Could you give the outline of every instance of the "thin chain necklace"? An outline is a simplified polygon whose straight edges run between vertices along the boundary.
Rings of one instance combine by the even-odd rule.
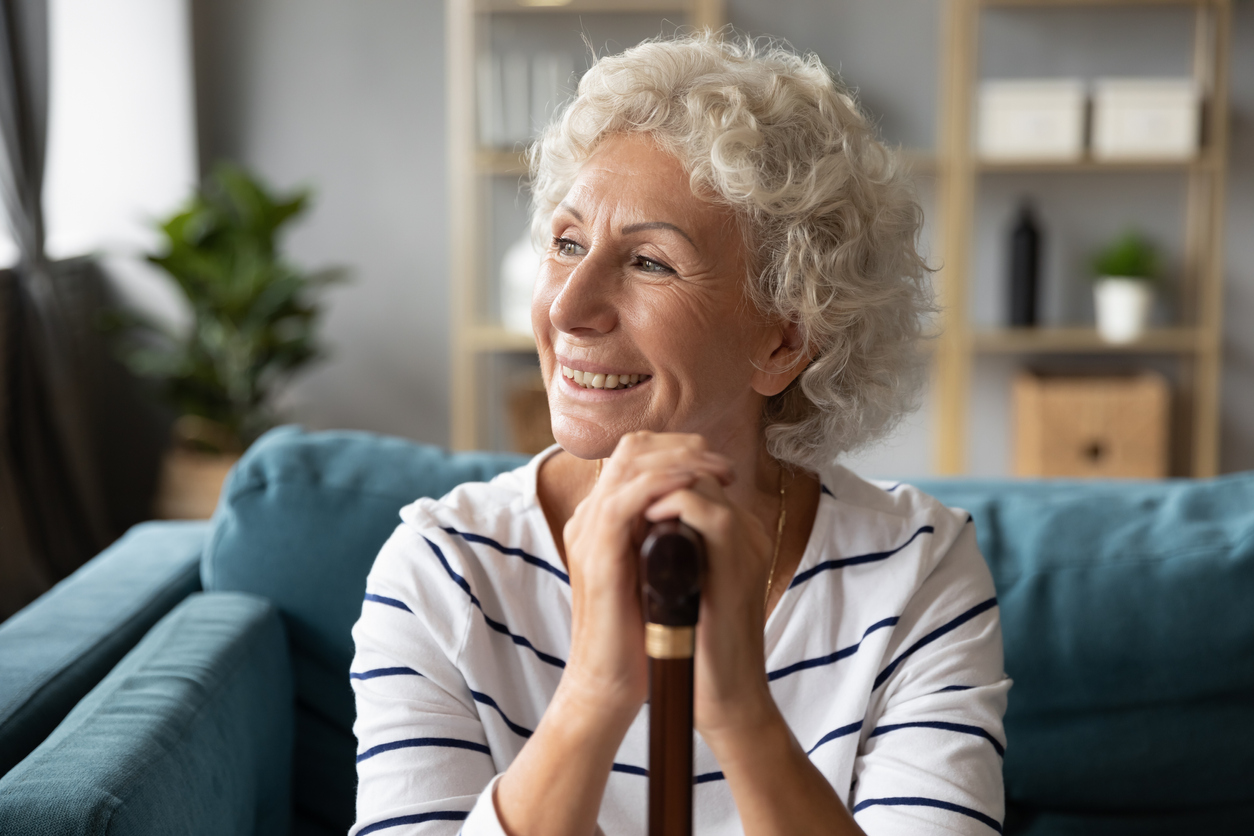
[[[767,611],[782,542],[782,536],[786,522],[786,485],[784,479],[784,470],[781,466],[779,476],[779,490],[780,502],[777,520],[777,528],[772,557],[764,599],[764,613]],[[598,481],[601,474],[603,459],[597,459],[596,464],[594,482]]]
[[[764,614],[768,611],[769,601],[777,566],[786,519],[786,485],[784,481],[784,470],[782,466],[780,470],[779,481],[780,505],[777,520],[777,528],[772,558],[764,600]]]

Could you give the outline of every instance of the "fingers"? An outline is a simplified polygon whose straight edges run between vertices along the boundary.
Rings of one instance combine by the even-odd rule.
[[[609,483],[629,481],[638,473],[648,470],[687,470],[695,474],[709,473],[725,486],[735,480],[731,460],[723,455],[710,451],[704,437],[692,434],[635,432],[625,435],[603,467],[601,478]]]

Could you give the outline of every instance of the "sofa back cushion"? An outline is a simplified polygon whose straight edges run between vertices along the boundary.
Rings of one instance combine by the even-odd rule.
[[[981,548],[994,576],[1000,604],[1008,674],[1014,679],[1006,721],[1005,775],[1008,801],[1024,810],[1090,813],[1190,811],[1205,808],[1241,809],[1254,825],[1254,631],[1254,472],[1211,480],[1151,482],[1040,482],[929,480],[914,483],[947,504],[967,509],[974,516]]]
[[[348,675],[353,652],[351,628],[360,614],[366,578],[377,552],[399,522],[398,510],[421,496],[440,497],[462,482],[487,480],[526,461],[523,457],[502,454],[450,453],[431,446],[359,432],[307,433],[291,426],[272,431],[256,442],[239,462],[225,485],[201,568],[204,589],[242,591],[264,596],[278,607],[289,633],[296,703],[293,802],[297,829],[344,832],[354,820],[356,744],[351,731],[355,710]]]

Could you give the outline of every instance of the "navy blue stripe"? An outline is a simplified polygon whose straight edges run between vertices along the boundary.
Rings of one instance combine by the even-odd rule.
[[[694,776],[693,784],[699,784],[723,780],[726,780],[723,772],[719,771],[704,773]]]
[[[951,685],[943,688],[936,692],[937,693],[971,690],[974,686],[958,685]]]
[[[483,693],[471,690],[471,694],[475,701],[488,706],[494,709],[510,729],[510,730],[523,737],[528,738],[533,734],[532,730],[518,724],[509,719],[493,698]]]
[[[826,494],[834,499],[835,499],[835,494],[824,485],[821,485],[821,493]]]
[[[436,544],[424,537],[424,539],[431,548],[448,574],[463,590],[469,597],[473,605],[480,611],[489,627],[511,639],[513,643],[531,650],[540,660],[559,668],[564,668],[565,664],[563,660],[550,654],[545,653],[539,650],[526,638],[513,633],[502,623],[494,620],[486,614],[479,600],[474,594],[465,578],[452,569],[442,552]]]
[[[410,675],[421,676],[423,675],[409,667],[390,667],[384,668],[374,669],[362,672],[350,672],[350,680],[366,680],[381,677],[401,675]]]
[[[793,673],[806,669],[828,665],[852,655],[857,652],[861,644],[870,634],[879,629],[897,624],[900,618],[894,616],[882,620],[867,628],[859,642],[825,656],[801,661],[780,669],[768,673],[768,681],[773,681]]]
[[[864,720],[860,720],[853,723],[838,728],[826,734],[808,750],[806,754],[810,755],[821,746],[828,742],[860,731],[863,725]]]
[[[432,811],[432,812],[408,815],[382,820],[364,827],[358,831],[358,836],[364,836],[384,829],[402,825],[421,823],[429,821],[464,821],[469,815],[469,811]]]
[[[399,600],[382,596],[366,593],[364,597],[364,601],[384,604],[390,606],[412,613],[412,610],[404,603]]]
[[[974,517],[970,514],[969,513],[965,524],[969,524],[974,522]]]
[[[487,746],[479,743],[450,738],[426,737],[420,738],[405,739],[377,745],[356,756],[356,762],[361,762],[384,752],[407,748],[447,748],[462,749],[479,752],[490,755],[491,753]]]
[[[819,572],[844,568],[848,566],[880,561],[892,556],[908,546],[921,534],[934,532],[934,528],[930,525],[922,527],[912,535],[906,542],[892,550],[872,553],[853,557],[823,562],[797,575],[789,586],[790,589],[808,580]]]
[[[900,482],[895,484],[888,488],[884,489],[886,493],[891,493],[901,487],[903,483]]]
[[[451,527],[443,527],[443,531],[460,537],[468,542],[486,545],[504,554],[519,557],[526,562],[552,574],[568,585],[570,582],[568,574],[558,569],[550,563],[519,548],[507,547],[488,537],[470,532],[464,532]]]
[[[977,726],[940,721],[917,721],[904,723],[886,725],[877,727],[870,733],[869,737],[873,737],[897,730],[908,728],[926,728],[956,732],[981,737],[989,741],[1000,756],[1004,757],[1005,751],[1003,745],[987,731]]]
[[[612,764],[611,771],[635,775],[644,777],[648,777],[648,770],[638,766],[623,764],[616,762]]]
[[[903,660],[925,646],[977,616],[997,605],[997,599],[993,597],[975,606],[921,638],[890,663],[876,678],[873,684],[873,691],[881,686]]]
[[[975,810],[954,803],[919,797],[889,797],[891,798],[868,799],[860,802],[854,807],[852,812],[856,814],[862,810],[872,806],[914,806],[931,807],[959,813],[975,819],[985,824],[998,833],[1002,833],[1002,827],[996,820]]]

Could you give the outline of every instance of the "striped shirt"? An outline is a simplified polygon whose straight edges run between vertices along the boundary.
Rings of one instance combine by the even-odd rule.
[[[823,487],[812,534],[796,572],[765,627],[766,668],[772,694],[796,738],[868,834],[1000,833],[1003,814],[1003,715],[1010,683],[1004,674],[1000,624],[991,576],[977,548],[972,518],[908,486],[871,483],[838,466],[820,474]],[[463,484],[438,501],[425,498],[401,510],[402,523],[385,544],[368,578],[362,614],[353,631],[356,649],[351,676],[357,704],[357,820],[351,835],[453,834],[505,836],[492,803],[496,776],[505,771],[537,726],[561,679],[571,637],[571,588],[535,490],[538,466],[556,447],[488,483]],[[648,714],[647,704],[628,731],[617,753],[597,822],[606,836],[646,833]],[[712,754],[698,736],[695,745],[694,827],[698,834],[742,834],[733,797]]]

